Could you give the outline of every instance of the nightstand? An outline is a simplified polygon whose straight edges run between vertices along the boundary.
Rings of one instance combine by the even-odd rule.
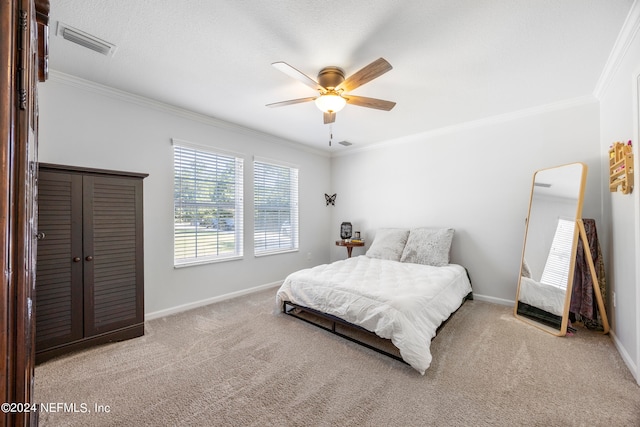
[[[364,242],[362,241],[351,241],[340,240],[336,241],[336,246],[342,246],[347,248],[348,258],[351,258],[352,254],[352,251],[353,247],[360,247],[364,246]]]

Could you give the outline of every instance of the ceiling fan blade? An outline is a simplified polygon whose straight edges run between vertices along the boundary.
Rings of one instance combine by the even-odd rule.
[[[380,58],[366,66],[347,78],[347,79],[337,86],[336,90],[342,89],[343,91],[348,92],[376,78],[389,71],[393,68],[390,63],[383,58]]]
[[[308,98],[303,98],[290,100],[267,104],[266,106],[269,107],[278,107],[295,104],[312,101],[316,99],[316,97],[306,97]]]
[[[324,120],[324,124],[327,124],[334,123],[336,118],[336,113],[334,112],[325,112],[323,115]]]
[[[357,96],[347,95],[343,97],[347,100],[348,104],[356,105],[358,106],[377,109],[381,110],[390,111],[397,103],[389,101],[373,98]]]
[[[326,92],[326,89],[311,78],[306,75],[295,68],[284,62],[275,62],[271,64],[277,69],[317,91],[322,92]]]

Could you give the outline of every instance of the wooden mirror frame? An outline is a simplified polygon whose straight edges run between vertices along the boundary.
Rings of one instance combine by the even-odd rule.
[[[527,215],[522,255],[515,302],[514,307],[514,316],[524,322],[532,325],[540,329],[557,336],[562,336],[566,335],[567,330],[575,266],[576,254],[578,238],[583,240],[585,251],[585,257],[590,267],[591,274],[594,279],[596,298],[601,314],[605,331],[606,334],[609,328],[602,298],[596,277],[593,262],[581,217],[587,173],[588,169],[586,164],[582,163],[571,163],[554,167],[539,170],[534,173],[533,177],[528,211]],[[573,166],[580,165],[582,169],[577,197],[574,222],[573,239],[571,249],[571,257],[569,261],[569,267],[566,290],[564,298],[564,304],[559,328],[555,328],[533,318],[519,314],[518,309],[520,301],[520,297],[524,265],[525,265],[525,255],[535,189],[536,179],[540,172],[556,170],[560,168]]]

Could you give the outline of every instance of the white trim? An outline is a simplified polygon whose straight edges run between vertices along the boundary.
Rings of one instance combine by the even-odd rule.
[[[526,117],[582,105],[595,101],[594,96],[590,95],[561,101],[554,103],[449,126],[377,143],[372,143],[361,146],[351,146],[340,152],[316,149],[303,143],[285,139],[206,115],[188,110],[145,97],[133,94],[50,69],[49,74],[49,81],[57,82],[108,97],[169,113],[177,116],[220,128],[267,140],[274,143],[325,157],[339,157],[379,148],[388,145],[407,142],[418,141],[456,132],[462,130],[482,127]]]
[[[229,122],[210,116],[192,111],[155,100],[116,89],[58,71],[51,69],[49,71],[49,80],[118,100],[132,103],[144,107],[153,109],[180,117],[227,130],[254,137],[294,149],[307,152],[324,157],[330,157],[330,152],[325,150],[320,150],[296,141],[286,139]]]
[[[638,146],[640,135],[640,67],[632,74],[633,82],[632,81],[633,93],[632,97],[633,101],[632,113],[633,115],[633,146],[632,151],[635,158],[635,162],[638,162],[640,150]],[[640,366],[640,266],[638,262],[635,263],[635,288],[636,302],[635,306],[636,314],[636,359],[633,371],[637,382],[640,386],[640,376],[637,371],[637,367]],[[631,194],[634,199],[634,203],[635,231],[634,229],[635,252],[636,260],[640,253],[640,228],[638,225],[640,222],[640,173],[634,173],[634,187],[636,191]]]
[[[248,295],[254,293],[264,290],[277,287],[281,285],[284,281],[278,281],[254,287],[247,289],[209,298],[194,302],[180,305],[174,307],[145,314],[145,322],[175,314],[211,304],[242,296]],[[275,303],[275,294],[274,296],[274,305]]]
[[[638,383],[640,383],[639,379],[637,366],[635,362],[628,353],[622,344],[618,339],[613,330],[609,330],[609,334],[615,346],[623,360],[626,365]]]
[[[598,100],[592,95],[588,95],[539,106],[476,120],[444,127],[381,142],[367,144],[359,147],[353,146],[346,150],[331,153],[331,157],[341,157],[361,152],[379,149],[388,146],[402,143],[421,142],[433,138],[466,130],[489,126],[560,110],[572,108],[598,102]]]
[[[276,166],[286,167],[288,168],[295,169],[299,170],[300,169],[299,165],[276,159],[260,156],[253,156],[253,162],[255,163],[256,162],[268,164]]]
[[[516,301],[512,300],[504,299],[485,295],[473,293],[473,299],[479,301],[487,302],[500,305],[513,307]]]
[[[235,255],[231,256],[227,256],[216,258],[211,258],[198,260],[198,259],[191,261],[187,261],[176,263],[174,260],[174,269],[178,269],[202,265],[218,263],[232,261],[240,260],[244,259],[244,255]]]
[[[598,81],[594,89],[593,95],[600,100],[619,68],[636,34],[640,28],[640,0],[635,0],[631,7],[612,49]]]
[[[244,153],[223,149],[214,146],[206,145],[207,144],[193,142],[177,138],[171,138],[171,146],[179,146],[186,147],[198,150],[203,150],[215,154],[231,156],[238,158],[243,159],[248,156]]]

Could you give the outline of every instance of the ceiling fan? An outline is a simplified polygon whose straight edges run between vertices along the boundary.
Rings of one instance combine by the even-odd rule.
[[[272,64],[277,69],[319,92],[319,96],[302,98],[268,104],[267,107],[277,107],[305,102],[314,101],[318,107],[324,114],[324,123],[327,124],[335,122],[336,115],[347,103],[363,107],[389,111],[397,104],[393,102],[374,98],[350,95],[347,93],[391,70],[392,66],[384,58],[379,58],[345,79],[344,71],[340,68],[335,66],[329,66],[322,69],[318,74],[316,81],[285,62],[276,62]]]

